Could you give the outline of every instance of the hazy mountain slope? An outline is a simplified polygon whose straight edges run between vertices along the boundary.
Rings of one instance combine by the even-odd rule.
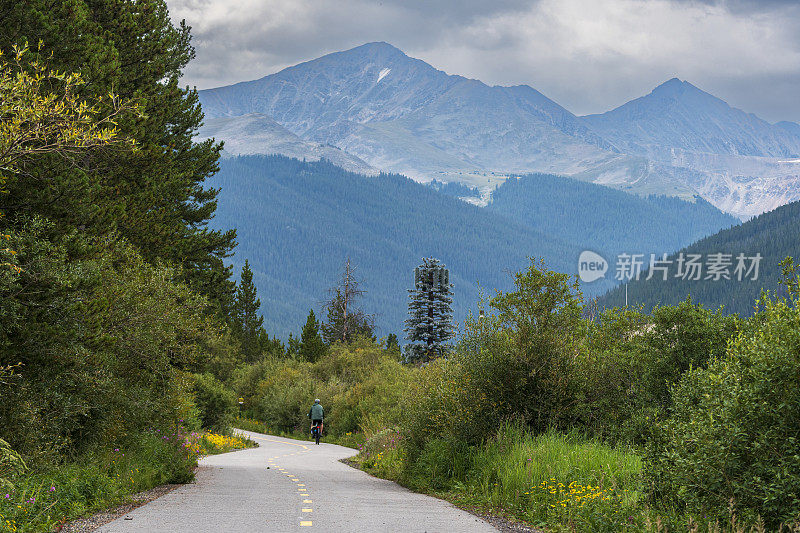
[[[267,328],[284,337],[290,332],[298,333],[310,308],[320,311],[320,304],[335,281],[347,256],[351,258],[367,292],[364,305],[369,312],[377,312],[381,334],[400,333],[407,310],[407,289],[411,287],[413,271],[423,256],[436,256],[450,268],[455,288],[456,317],[461,321],[469,308],[475,309],[479,283],[487,289],[511,287],[510,273],[527,267],[529,255],[545,258],[553,269],[572,271],[580,251],[576,247],[436,191],[404,177],[384,174],[370,178],[350,173],[326,162],[306,163],[278,156],[248,156],[223,159],[220,172],[214,177],[214,186],[221,187],[214,226],[237,228],[238,246],[234,262],[239,268],[246,258],[251,262]]]
[[[600,253],[612,264],[615,258],[619,253],[672,253],[689,243],[739,223],[738,219],[724,213],[702,199],[691,202],[663,196],[638,197],[611,188],[551,175],[537,174],[524,176],[517,180],[509,180],[495,190],[487,209],[522,223],[550,235],[556,235],[563,240]]]
[[[768,157],[794,157],[800,155],[800,137],[780,127],[771,124],[753,115],[729,106],[726,102],[699,89],[690,83],[674,78],[655,88],[650,94],[631,101],[611,111],[602,114],[583,117],[586,123],[625,153],[645,155],[658,160],[671,160],[672,150],[719,154]]]
[[[284,336],[299,327],[310,306],[316,308],[334,281],[344,259],[349,256],[358,265],[368,291],[366,306],[383,314],[378,320],[384,332],[400,332],[406,314],[408,277],[423,256],[435,255],[449,266],[456,285],[456,313],[460,320],[477,301],[479,284],[488,291],[510,287],[510,273],[526,267],[528,256],[544,258],[551,268],[571,274],[577,273],[577,260],[581,251],[588,248],[606,254],[615,249],[616,233],[626,234],[620,241],[635,251],[663,253],[690,242],[690,236],[712,232],[732,220],[707,204],[669,199],[643,200],[611,189],[552,176],[540,177],[552,187],[549,192],[541,183],[534,191],[511,184],[501,187],[498,206],[487,209],[470,205],[449,195],[471,191],[438,183],[444,194],[399,175],[384,174],[370,178],[347,172],[327,162],[305,163],[276,155],[225,158],[213,183],[221,188],[215,225],[238,228],[237,265],[249,258],[262,299],[264,315],[271,328]],[[503,212],[499,204],[525,206],[540,202],[545,196],[553,196],[548,208],[543,206],[534,218],[509,208]],[[599,294],[614,285],[611,278],[585,286],[589,294]],[[665,251],[665,234],[684,240]],[[567,204],[593,212],[580,218]]]
[[[241,116],[212,118],[207,120],[196,136],[196,142],[215,137],[216,141],[224,141],[224,155],[278,154],[294,158],[315,161],[323,158],[346,170],[368,175],[377,174],[377,170],[358,158],[329,145],[306,141],[295,135],[266,115],[256,114],[250,114]]]
[[[775,126],[782,128],[788,131],[800,139],[800,124],[794,122],[786,121],[782,121],[775,124]]]
[[[479,81],[446,74],[419,60],[410,58],[387,43],[370,43],[351,50],[327,55],[257,80],[200,92],[201,102],[207,117],[233,116],[255,113],[266,114],[294,133],[308,140],[335,145],[383,170],[401,172],[419,178],[429,178],[437,172],[464,173],[487,170],[521,171],[533,168],[563,173],[576,172],[615,156],[613,147],[570,112],[530,87],[490,87]]]
[[[763,257],[760,263],[758,280],[752,281],[746,277],[742,282],[736,279],[731,268],[731,280],[715,280],[686,281],[671,275],[667,281],[655,276],[649,281],[643,279],[629,283],[629,304],[634,305],[644,304],[647,309],[655,305],[674,304],[690,295],[693,300],[712,308],[724,306],[727,311],[748,315],[752,313],[754,303],[762,288],[774,291],[782,290],[778,283],[781,274],[778,263],[788,256],[797,257],[800,246],[800,202],[794,202],[754,218],[747,222],[701,240],[680,251],[686,254],[702,254],[704,260],[711,254],[717,253],[732,254],[735,267],[735,256],[742,253],[748,258],[760,253]],[[607,307],[624,305],[624,288],[618,288],[600,298],[600,304]],[[708,273],[704,269],[703,278]]]

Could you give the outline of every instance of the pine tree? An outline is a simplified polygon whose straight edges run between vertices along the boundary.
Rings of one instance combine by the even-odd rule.
[[[263,322],[263,317],[258,314],[261,303],[257,296],[257,289],[253,282],[253,274],[247,259],[241,273],[241,279],[236,291],[234,307],[234,314],[232,328],[236,337],[239,339],[243,356],[246,362],[254,362],[262,356]]]
[[[325,307],[327,315],[326,320],[322,325],[322,331],[325,342],[329,344],[336,342],[350,343],[358,335],[372,336],[374,328],[372,315],[368,315],[356,305],[356,301],[366,292],[359,288],[360,284],[355,277],[353,268],[348,257],[343,272],[341,282],[330,290],[331,296]]]
[[[406,346],[406,361],[410,363],[420,363],[429,361],[441,355],[445,350],[447,341],[454,336],[454,328],[452,322],[452,286],[449,282],[449,271],[436,258],[423,258],[423,263],[415,269],[415,287],[409,290],[410,301],[408,307],[409,317],[406,321],[405,331],[410,344]]]
[[[387,336],[386,345],[386,349],[389,350],[395,349],[399,349],[399,344],[397,336],[393,333],[392,333]]]
[[[31,164],[8,189],[5,213],[10,221],[33,212],[54,222],[61,233],[69,233],[77,228],[91,236],[102,236],[111,231],[135,245],[147,260],[154,263],[163,260],[182,266],[182,278],[193,288],[205,294],[221,315],[229,309],[233,290],[230,268],[223,263],[235,245],[235,231],[210,230],[208,223],[214,214],[218,190],[205,183],[218,169],[220,145],[210,141],[194,143],[192,139],[203,118],[196,91],[178,84],[183,69],[194,57],[188,25],[172,23],[165,0],[63,0],[27,0],[23,2],[0,2],[0,50],[8,53],[13,45],[42,43],[42,58],[51,69],[79,73],[85,81],[77,90],[78,96],[91,102],[102,97],[109,107],[115,104],[107,96],[112,91],[123,101],[134,101],[140,113],[121,116],[117,123],[119,135],[136,141],[137,150],[99,150],[85,156],[79,168],[57,157],[43,157]],[[101,108],[99,114],[109,114],[114,110]]]
[[[320,325],[312,309],[309,313],[306,324],[303,328],[298,352],[300,359],[313,363],[323,357],[326,351],[326,346],[319,332]]]

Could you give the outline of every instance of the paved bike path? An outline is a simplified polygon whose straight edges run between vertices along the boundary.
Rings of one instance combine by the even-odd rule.
[[[259,443],[259,447],[201,459],[195,483],[183,486],[96,530],[101,533],[161,532],[180,533],[229,532],[253,533],[270,532],[427,532],[497,533],[496,529],[486,522],[439,499],[411,492],[392,482],[375,478],[341,463],[340,459],[355,455],[356,450],[326,443],[319,444],[248,432],[241,432]]]

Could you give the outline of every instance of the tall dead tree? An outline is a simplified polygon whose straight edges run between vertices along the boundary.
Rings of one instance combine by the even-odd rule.
[[[360,288],[360,283],[355,276],[355,269],[348,258],[345,264],[340,282],[330,289],[330,299],[325,303],[326,319],[321,327],[324,340],[329,344],[336,342],[350,343],[358,335],[373,336],[374,320],[373,315],[366,314],[357,304],[358,299],[362,297],[366,292]]]

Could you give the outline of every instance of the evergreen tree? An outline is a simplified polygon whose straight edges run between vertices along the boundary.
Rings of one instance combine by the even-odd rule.
[[[406,321],[405,332],[410,343],[406,348],[406,361],[412,363],[426,362],[441,355],[444,351],[447,341],[454,336],[454,328],[452,322],[452,286],[449,282],[449,271],[436,258],[423,258],[423,263],[415,269],[415,287],[409,290],[410,301],[408,307],[409,317]]]
[[[386,349],[388,350],[395,349],[399,349],[399,344],[397,336],[393,333],[392,333],[387,336],[386,345]]]
[[[300,340],[294,337],[292,333],[289,333],[287,344],[286,353],[289,358],[294,358],[298,357],[300,349]]]
[[[365,291],[359,288],[360,284],[355,277],[353,268],[348,257],[343,272],[341,282],[330,290],[331,296],[325,307],[327,315],[326,321],[322,326],[323,337],[326,343],[341,342],[347,343],[352,341],[356,336],[361,335],[372,337],[374,328],[372,315],[366,314],[363,310],[356,306],[356,301],[364,295]]]
[[[320,325],[316,318],[312,308],[309,313],[306,323],[302,330],[300,343],[298,351],[299,358],[312,363],[317,361],[326,353],[326,346],[319,332]]]
[[[108,109],[100,108],[98,114],[112,114],[115,103],[106,96],[112,91],[123,101],[133,101],[140,112],[118,117],[118,134],[136,141],[137,150],[99,150],[85,156],[78,167],[58,157],[38,157],[9,187],[3,208],[9,221],[20,220],[34,212],[54,222],[59,233],[68,233],[76,228],[90,236],[101,236],[113,231],[136,246],[149,262],[164,260],[183,266],[181,275],[190,286],[206,295],[221,314],[230,308],[233,289],[229,269],[223,262],[235,245],[235,231],[213,231],[206,226],[215,212],[218,189],[208,187],[204,181],[216,172],[221,145],[208,141],[197,143],[191,141],[203,118],[195,90],[178,86],[182,70],[194,56],[188,25],[172,25],[165,0],[63,0],[27,0],[23,2],[0,2],[0,50],[8,53],[13,45],[42,42],[42,57],[51,69],[80,73],[84,82],[76,93],[89,101],[102,97]]]
[[[247,259],[241,273],[241,279],[236,291],[232,329],[240,342],[242,353],[246,362],[254,362],[262,356],[263,318],[258,313],[261,303],[257,296],[257,291],[253,279],[253,274]]]

